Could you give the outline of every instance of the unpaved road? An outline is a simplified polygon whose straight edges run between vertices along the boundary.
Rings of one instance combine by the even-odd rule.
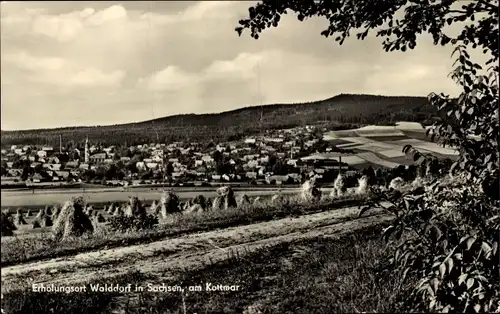
[[[207,232],[192,234],[142,245],[137,245],[83,253],[73,256],[1,268],[2,293],[25,289],[35,283],[71,286],[91,283],[95,280],[109,279],[133,271],[155,276],[160,280],[173,279],[176,273],[187,270],[201,269],[212,263],[228,259],[235,254],[242,256],[265,246],[322,236],[337,236],[394,218],[380,209],[371,209],[360,218],[356,218],[359,212],[358,206],[336,209],[325,212],[229,228]]]

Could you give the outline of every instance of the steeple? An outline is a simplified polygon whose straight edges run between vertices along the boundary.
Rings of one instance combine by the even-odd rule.
[[[85,153],[84,160],[85,158],[85,163],[89,163],[89,154],[90,152],[88,151],[90,150],[89,147],[88,135],[85,142]]]

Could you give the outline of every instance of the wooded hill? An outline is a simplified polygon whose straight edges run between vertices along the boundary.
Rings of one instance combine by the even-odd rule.
[[[424,97],[363,95],[341,94],[328,99],[306,103],[286,104],[278,104],[259,106],[253,106],[220,113],[208,114],[186,114],[170,116],[142,122],[116,125],[85,127],[68,127],[52,129],[45,129],[14,131],[1,131],[2,146],[18,144],[25,145],[48,145],[58,147],[60,134],[65,144],[80,145],[88,135],[89,140],[94,143],[98,142],[108,145],[133,145],[153,142],[190,141],[200,142],[213,141],[235,140],[245,136],[270,129],[294,127],[304,125],[320,124],[333,129],[341,129],[355,127],[364,124],[385,124],[401,120],[408,121],[429,122],[436,113],[435,109],[428,104],[428,100]]]

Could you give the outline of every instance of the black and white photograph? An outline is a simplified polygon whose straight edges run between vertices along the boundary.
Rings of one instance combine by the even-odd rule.
[[[1,64],[1,313],[158,313],[181,314],[224,313],[252,314],[311,313],[500,313],[500,300],[499,73],[499,0],[265,0],[257,1],[8,1],[0,2]]]

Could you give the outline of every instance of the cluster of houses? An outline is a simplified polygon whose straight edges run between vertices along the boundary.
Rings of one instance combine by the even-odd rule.
[[[57,149],[47,146],[14,145],[1,150],[2,166],[2,185],[9,181],[16,182],[24,181],[32,183],[49,182],[79,182],[86,181],[82,174],[102,169],[106,170],[113,166],[123,173],[122,181],[139,180],[144,173],[150,174],[145,183],[150,183],[155,177],[157,181],[171,180],[178,182],[194,181],[198,182],[239,181],[274,184],[299,183],[306,177],[314,176],[321,177],[326,169],[301,162],[297,156],[308,154],[320,139],[314,136],[315,127],[307,126],[291,129],[267,131],[265,134],[236,141],[205,146],[198,143],[150,143],[126,148],[122,147],[91,145],[88,139],[82,149],[74,148],[68,151],[61,146]],[[286,173],[274,174],[269,163],[279,163],[286,166]],[[228,165],[223,171],[217,164],[222,162]]]

